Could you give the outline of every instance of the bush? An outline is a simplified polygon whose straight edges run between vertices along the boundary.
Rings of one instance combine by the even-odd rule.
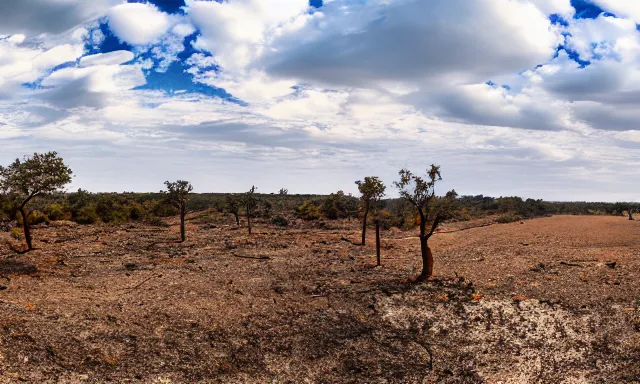
[[[48,204],[43,210],[50,220],[54,221],[67,220],[71,219],[71,214],[62,205],[58,204]]]
[[[139,220],[143,218],[147,215],[147,213],[144,207],[138,203],[132,202],[129,209],[129,217],[130,219],[135,221]]]
[[[316,220],[320,218],[321,214],[319,205],[312,201],[304,201],[304,203],[295,210],[298,216],[304,220]]]
[[[96,210],[96,206],[91,205],[80,208],[77,212],[75,218],[74,216],[74,221],[80,224],[93,224],[101,220]]]
[[[370,224],[375,224],[376,218],[380,223],[380,227],[386,231],[392,227],[400,225],[400,219],[387,210],[383,209],[377,214],[377,218],[370,216],[369,220]]]
[[[281,216],[277,216],[277,217],[272,218],[271,223],[278,226],[284,227],[288,226],[289,223],[288,222],[285,218]]]
[[[510,223],[520,221],[522,220],[522,217],[519,215],[511,213],[497,217],[496,222],[499,223],[503,224]]]
[[[30,225],[36,225],[44,223],[49,223],[49,219],[45,213],[41,212],[42,211],[35,210],[28,215],[28,221]],[[17,225],[23,226],[23,222],[22,215],[18,215],[17,220],[16,219]]]
[[[162,220],[161,218],[153,216],[151,216],[145,220],[146,223],[152,226],[163,227],[168,227],[171,225],[169,225]]]
[[[154,216],[161,217],[166,217],[175,216],[180,212],[174,205],[168,204],[163,200],[159,200],[152,204],[151,211]]]
[[[321,210],[322,214],[329,219],[333,220],[337,219],[357,216],[358,208],[358,199],[350,196],[346,196],[343,191],[338,191],[337,193],[333,193],[323,200]]]
[[[11,237],[12,237],[17,240],[23,240],[23,233],[21,229],[19,228],[12,228],[10,232]]]

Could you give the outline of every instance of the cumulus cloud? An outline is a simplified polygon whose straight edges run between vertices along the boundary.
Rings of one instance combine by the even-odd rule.
[[[598,5],[602,8],[619,16],[624,18],[628,18],[636,21],[640,21],[640,6],[637,2],[624,0],[594,0],[593,2]]]
[[[635,107],[640,100],[640,43],[633,6],[626,2],[598,0],[598,5],[619,17],[602,16],[587,20],[573,18],[575,11],[570,0],[371,0],[332,0],[319,9],[310,8],[307,0],[242,0],[224,1],[186,0],[185,15],[167,15],[151,4],[118,1],[26,0],[23,4],[42,5],[43,10],[68,9],[59,20],[38,21],[39,9],[21,28],[2,19],[6,9],[17,13],[21,6],[0,4],[0,83],[0,163],[34,149],[54,145],[70,160],[83,186],[98,190],[127,188],[155,190],[152,178],[186,177],[203,189],[219,190],[220,184],[203,175],[215,174],[232,182],[223,184],[231,191],[245,188],[237,173],[245,174],[266,191],[284,186],[298,192],[332,192],[367,174],[375,174],[390,182],[401,167],[424,168],[425,160],[442,164],[447,185],[464,193],[513,194],[550,198],[590,198],[581,188],[617,193],[606,172],[632,176],[640,164],[637,156],[640,114]],[[172,94],[139,89],[147,80],[156,84],[181,84],[190,81],[223,89],[236,98],[231,100],[186,91]],[[98,23],[105,22],[116,38],[135,46],[131,51],[90,54],[115,39]],[[568,25],[551,24],[550,14],[562,15]],[[100,181],[111,175],[119,176],[119,187]],[[198,32],[191,48],[184,39]]]
[[[152,4],[148,3],[123,3],[110,9],[108,14],[109,26],[120,39],[133,45],[147,45],[157,40],[169,30],[173,24],[172,18]]]
[[[97,65],[95,66],[63,69],[54,73],[42,81],[42,85],[47,89],[39,92],[34,96],[58,108],[71,108],[84,107],[103,108],[108,105],[109,99],[112,95],[146,84],[145,78],[140,68],[136,66]]]
[[[261,56],[266,45],[271,35],[279,26],[290,21],[307,10],[309,5],[307,0],[281,0],[269,2],[258,0],[241,0],[220,3],[207,1],[187,0],[187,10],[189,17],[195,26],[202,32],[196,43],[199,49],[205,49],[213,53],[218,61],[225,69],[238,71],[249,65],[252,61]]]
[[[462,0],[432,1],[428,2],[412,0],[379,3],[374,5],[338,1],[328,3],[323,11],[324,17],[309,23],[293,36],[285,35],[274,42],[274,48],[263,61],[269,73],[302,79],[310,79],[332,85],[349,85],[363,87],[384,79],[408,81],[435,81],[457,84],[482,82],[494,75],[525,70],[545,62],[552,56],[562,36],[551,27],[547,15],[530,2],[500,0],[496,1],[480,0],[472,3]]]
[[[109,8],[122,2],[122,0],[16,0],[3,1],[0,7],[0,35],[26,34],[33,35],[44,33],[58,34],[64,32],[104,14]]]

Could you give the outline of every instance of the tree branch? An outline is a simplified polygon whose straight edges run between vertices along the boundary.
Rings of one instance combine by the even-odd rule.
[[[427,238],[430,238],[433,234],[437,228],[438,225],[441,219],[441,218],[440,214],[437,214],[435,219],[432,225],[432,227],[428,235],[427,234]]]

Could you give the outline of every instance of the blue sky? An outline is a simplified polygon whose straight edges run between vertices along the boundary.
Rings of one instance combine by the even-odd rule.
[[[557,200],[640,200],[637,178],[640,110],[636,106],[640,92],[640,9],[632,2],[617,0],[386,0],[282,0],[271,2],[252,0],[207,1],[203,0],[26,0],[0,6],[0,163],[35,151],[58,150],[77,173],[73,186],[97,191],[158,190],[165,179],[190,179],[199,191],[238,191],[255,184],[267,193],[284,187],[295,193],[326,193],[342,189],[355,193],[354,180],[374,174],[391,184],[401,166],[419,170],[434,162],[443,165],[444,189],[453,188],[464,194],[516,195]]]

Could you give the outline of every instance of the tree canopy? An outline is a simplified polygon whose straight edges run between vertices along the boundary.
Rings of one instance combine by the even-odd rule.
[[[16,159],[13,163],[6,167],[0,166],[0,190],[7,198],[16,202],[18,206],[24,207],[29,201],[35,197],[55,192],[60,190],[67,184],[71,182],[72,171],[64,162],[62,158],[58,157],[57,152],[48,152],[43,154],[36,153],[31,157],[25,156],[22,160]]]

